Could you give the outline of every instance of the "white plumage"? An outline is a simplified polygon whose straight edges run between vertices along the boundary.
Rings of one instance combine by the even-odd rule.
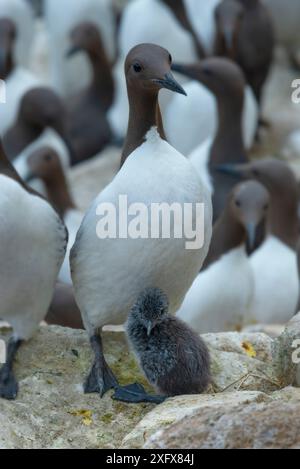
[[[139,294],[146,287],[157,286],[167,293],[170,303],[170,311],[174,313],[180,306],[185,294],[199,271],[206,256],[211,236],[211,220],[212,216],[211,201],[206,189],[202,186],[189,161],[159,137],[155,128],[147,134],[147,140],[130,155],[120,171],[109,186],[98,196],[84,218],[71,255],[71,266],[76,298],[83,315],[85,326],[89,332],[106,324],[119,324],[124,322],[131,307]],[[119,194],[128,195],[128,204],[142,202],[149,207],[152,202],[161,203],[203,202],[205,206],[205,244],[201,250],[185,250],[185,239],[111,239],[99,240],[96,235],[96,225],[99,219],[96,215],[97,206],[101,203],[111,203],[118,207]]]
[[[200,83],[195,81],[191,81],[184,86],[187,93],[187,97],[184,101],[178,96],[174,94],[164,113],[164,127],[169,141],[176,149],[184,154],[189,154],[209,138],[214,138],[217,129],[218,119],[218,114],[216,100],[212,93]],[[257,128],[258,114],[258,107],[253,93],[249,87],[246,87],[245,102],[243,116],[243,129],[244,141],[247,148],[252,146]]]
[[[249,320],[251,322],[255,321],[261,324],[283,324],[289,321],[296,310],[299,294],[299,288],[296,252],[289,247],[274,236],[269,236],[262,246],[252,255],[250,261],[254,276],[255,287],[253,300],[251,304]]]
[[[1,259],[0,274],[0,317],[11,324],[16,337],[26,340],[30,338],[45,316],[51,301],[58,273],[65,255],[66,239],[66,232],[63,223],[48,203],[39,197],[28,193],[21,185],[8,177],[0,175],[0,227],[1,234],[0,255]]]
[[[213,51],[216,31],[215,26],[214,10],[221,0],[207,0],[203,1],[195,0],[185,0],[186,8],[191,22],[196,33],[199,37],[208,55],[213,55]]]
[[[82,222],[83,217],[83,213],[76,209],[72,209],[67,211],[64,216],[64,222],[67,228],[69,236],[68,240],[68,244],[65,258],[59,273],[58,280],[65,284],[72,285],[72,281],[70,269],[70,262],[69,258],[70,256],[70,252],[75,242],[77,233],[79,229]]]
[[[212,264],[204,271],[199,274],[187,294],[181,307],[176,315],[190,325],[197,331],[202,333],[215,332],[234,330],[242,326],[248,317],[248,310],[252,300],[254,282],[253,273],[244,246],[240,246],[225,254],[217,261]]]

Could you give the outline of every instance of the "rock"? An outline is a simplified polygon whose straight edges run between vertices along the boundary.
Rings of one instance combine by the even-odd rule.
[[[184,420],[188,416],[192,417],[195,414],[202,413],[204,409],[208,409],[212,412],[214,409],[227,408],[234,406],[241,407],[252,402],[262,402],[269,399],[266,394],[258,392],[235,392],[230,393],[211,395],[179,396],[175,398],[169,399],[164,403],[146,415],[131,433],[125,437],[121,447],[127,449],[134,449],[141,448],[150,437],[154,434],[158,436],[157,431],[162,431],[166,427],[168,428],[176,422]]]
[[[148,404],[128,405],[113,401],[109,392],[102,400],[98,395],[83,395],[82,384],[91,362],[91,351],[85,331],[43,326],[31,341],[21,348],[16,365],[16,372],[20,385],[20,394],[15,402],[0,401],[0,448],[118,448],[121,444],[125,447],[141,447],[148,438],[158,430],[164,429],[189,416],[193,417],[208,408],[213,410],[217,417],[222,411],[229,413],[236,405],[240,411],[249,404],[268,403],[271,398],[267,395],[276,391],[275,400],[291,406],[291,391],[285,393],[283,398],[278,391],[284,387],[297,382],[298,367],[291,362],[291,340],[298,336],[299,318],[295,317],[288,325],[284,334],[275,340],[262,333],[231,333],[207,334],[203,337],[211,351],[213,383],[207,395],[182,396],[168,400],[162,405],[156,408]],[[139,370],[126,342],[124,332],[116,332],[119,328],[112,328],[114,332],[108,331],[103,332],[105,353],[109,363],[122,384],[142,382],[150,392],[151,390]],[[7,337],[9,331],[0,329],[0,337]],[[299,401],[298,394],[294,401]]]
[[[212,360],[212,370],[213,376],[212,391],[217,392],[240,390],[271,392],[281,388],[280,383],[277,378],[277,372],[274,367],[272,361],[272,354],[273,340],[265,334],[240,333],[232,333],[209,334],[204,335],[203,337],[210,349]]]
[[[280,399],[278,392],[277,398],[257,396],[257,400],[253,399],[246,402],[239,402],[235,392],[223,399],[219,398],[219,404],[216,400],[212,406],[210,400],[191,415],[186,416],[164,430],[160,430],[146,441],[143,448],[185,449],[300,449],[300,421],[297,417],[300,412],[300,389],[290,393],[293,397],[290,401],[285,390],[285,400]],[[238,393],[239,395],[248,393]]]
[[[0,448],[117,448],[125,436],[153,406],[144,404],[134,406],[112,401],[110,392],[102,399],[97,395],[84,395],[81,384],[90,366],[91,354],[86,332],[49,326],[41,328],[33,340],[23,346],[19,354],[16,366],[16,371],[20,386],[19,398],[14,402],[0,400]],[[122,383],[135,382],[141,378],[133,358],[129,353],[124,334],[116,333],[104,333],[104,343],[107,358]]]
[[[274,341],[272,347],[272,353],[274,366],[277,375],[282,387],[292,384],[300,386],[300,313],[297,313],[288,324],[283,334]],[[296,363],[296,359],[298,359],[298,363]],[[297,354],[297,348],[299,351]]]
[[[250,325],[243,328],[242,332],[245,333],[263,333],[267,335],[272,338],[276,338],[281,335],[284,331],[285,327],[285,325],[275,324],[258,324],[254,325]]]

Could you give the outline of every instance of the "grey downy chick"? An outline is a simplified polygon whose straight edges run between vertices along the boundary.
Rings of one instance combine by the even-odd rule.
[[[183,322],[168,314],[169,305],[167,296],[158,288],[152,288],[144,291],[139,297],[132,309],[127,322],[127,335],[142,369],[150,383],[154,386],[158,393],[168,396],[187,394],[199,394],[206,390],[211,380],[209,351],[204,342],[192,329]]]

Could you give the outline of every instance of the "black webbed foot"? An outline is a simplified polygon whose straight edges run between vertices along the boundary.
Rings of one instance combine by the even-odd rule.
[[[2,369],[0,371],[0,398],[6,399],[9,400],[14,400],[17,398],[18,390],[18,384],[15,377],[13,372],[9,366],[5,365],[4,365]]]
[[[124,402],[129,403],[140,403],[144,402],[149,403],[160,404],[164,402],[166,398],[165,396],[153,395],[147,394],[143,386],[137,383],[129,385],[123,387],[119,386],[116,388],[115,392],[112,397],[115,400]]]
[[[98,364],[94,363],[90,373],[86,380],[84,384],[84,391],[86,394],[95,393],[99,393],[102,398],[106,392],[117,387],[118,383],[115,377],[112,372],[106,364],[102,369]]]

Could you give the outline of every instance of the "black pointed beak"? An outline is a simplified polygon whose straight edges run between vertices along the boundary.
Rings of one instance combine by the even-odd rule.
[[[247,254],[250,255],[254,252],[257,246],[256,239],[256,225],[253,223],[248,223],[246,227],[247,237]]]
[[[187,96],[187,94],[180,84],[176,81],[172,74],[172,73],[168,72],[163,79],[154,79],[153,82],[161,86],[161,87],[180,94]]]
[[[195,73],[194,69],[192,65],[174,63],[171,67],[172,71],[183,75],[187,77],[192,79],[196,79]]]
[[[81,51],[81,48],[78,46],[71,46],[66,53],[65,56],[67,59],[71,58]]]
[[[4,46],[6,45],[1,45],[0,48],[0,79],[1,77],[3,78],[6,76],[7,72],[7,67],[9,55],[8,47]]]

